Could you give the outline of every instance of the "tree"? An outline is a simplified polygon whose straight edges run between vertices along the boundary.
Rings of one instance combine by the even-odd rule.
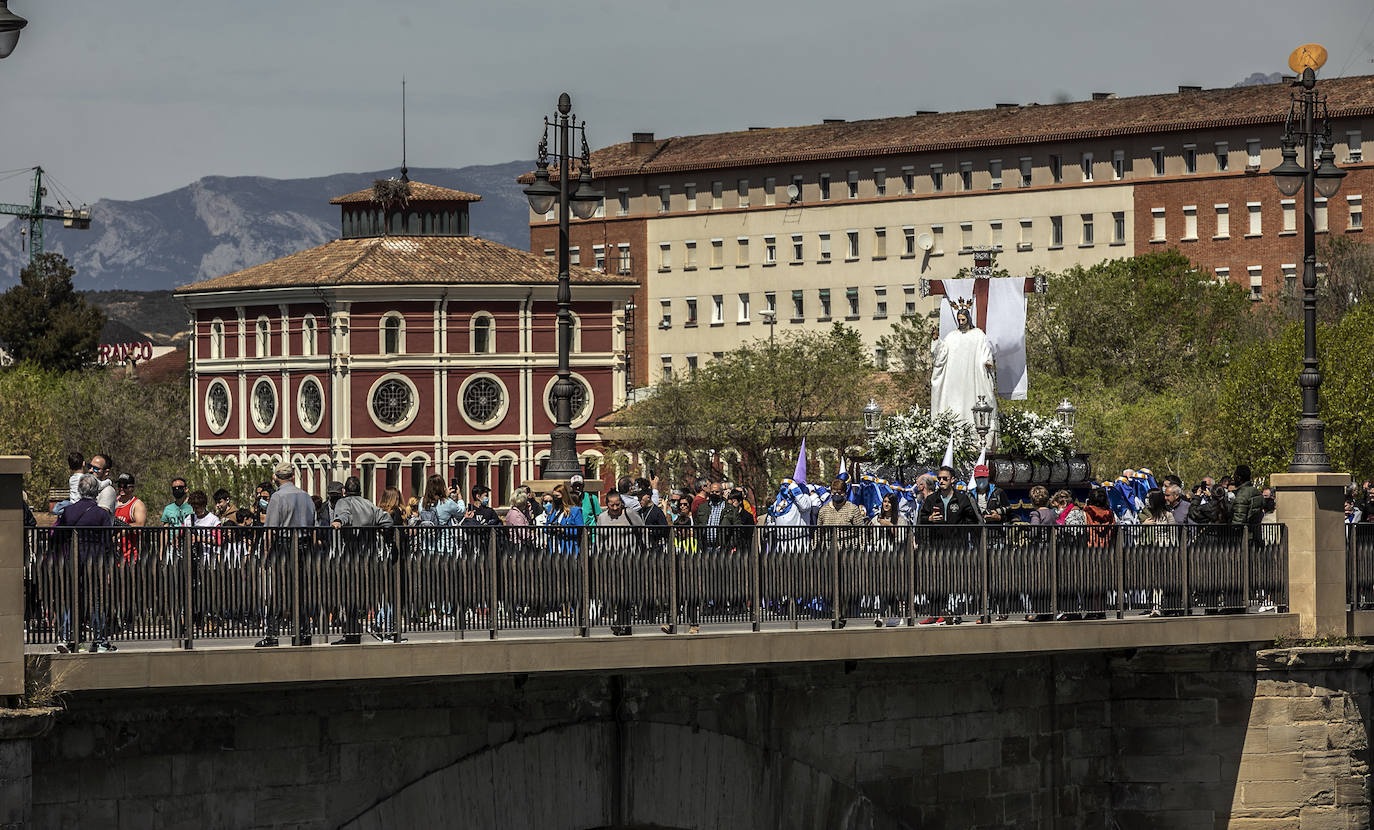
[[[1324,273],[1319,272],[1317,287],[1317,311],[1319,322],[1336,323],[1361,302],[1374,298],[1374,245],[1362,243],[1351,237],[1328,234],[1317,243],[1316,260],[1325,265]],[[1286,291],[1283,300],[1284,311],[1289,319],[1300,319],[1302,293],[1301,276],[1299,271],[1296,286],[1290,291]]]
[[[923,317],[905,316],[898,322],[891,324],[890,333],[879,337],[876,344],[886,357],[887,365],[877,367],[891,372],[894,397],[904,408],[914,407],[928,409],[930,404],[930,376],[932,368],[930,321]]]
[[[0,295],[0,339],[17,362],[30,362],[46,369],[61,371],[78,370],[94,361],[105,319],[103,312],[87,303],[73,288],[72,277],[75,272],[61,254],[43,253],[20,272],[20,285],[12,287]]]
[[[827,332],[788,333],[771,340],[751,341],[701,367],[692,375],[663,379],[650,396],[619,413],[615,431],[608,431],[608,443],[615,447],[664,453],[675,449],[691,455],[707,448],[738,451],[742,472],[739,478],[759,495],[771,491],[775,483],[770,478],[769,461],[774,449],[794,451],[802,439],[822,435],[844,444],[860,435],[861,415],[874,370],[858,332],[838,322]]]

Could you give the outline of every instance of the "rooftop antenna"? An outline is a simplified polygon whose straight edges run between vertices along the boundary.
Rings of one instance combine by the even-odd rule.
[[[401,171],[401,181],[405,182],[409,182],[406,160],[406,96],[405,94],[406,80],[403,74],[402,85],[402,121],[403,143],[403,155]]]

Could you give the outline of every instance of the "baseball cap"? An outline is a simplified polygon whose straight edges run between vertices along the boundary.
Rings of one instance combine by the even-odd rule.
[[[584,483],[585,479],[581,474],[573,474],[568,481],[571,483]]]
[[[989,468],[985,465],[977,465],[974,470],[974,477],[989,477]]]
[[[343,495],[344,491],[344,487],[343,483],[336,481],[330,481],[327,487],[327,495]]]
[[[285,480],[294,478],[296,473],[294,466],[288,463],[282,463],[275,467],[274,472],[274,476],[279,479]]]

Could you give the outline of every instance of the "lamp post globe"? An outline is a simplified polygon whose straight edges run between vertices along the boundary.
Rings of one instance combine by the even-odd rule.
[[[875,439],[880,429],[881,420],[883,409],[872,397],[869,402],[863,409],[863,418],[864,428],[868,438],[871,441]]]
[[[17,45],[22,29],[27,25],[28,21],[9,10],[7,0],[0,0],[0,60],[12,54]]]

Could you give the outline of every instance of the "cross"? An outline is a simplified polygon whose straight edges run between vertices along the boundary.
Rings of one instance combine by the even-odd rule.
[[[974,259],[974,266],[969,273],[974,280],[975,326],[986,331],[987,302],[989,281],[992,277],[992,258],[999,248],[973,248],[972,252]],[[944,280],[921,278],[920,285],[922,296],[945,296],[946,292]],[[1024,281],[1024,294],[1044,293],[1045,289],[1044,277],[1026,277]]]

